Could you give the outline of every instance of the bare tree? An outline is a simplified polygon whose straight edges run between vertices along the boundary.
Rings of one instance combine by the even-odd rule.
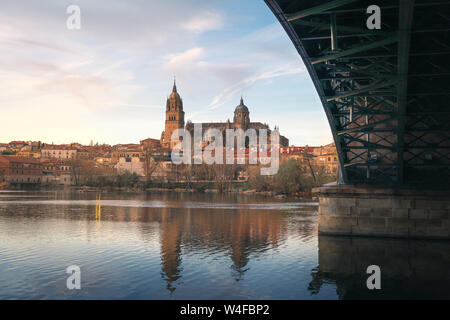
[[[79,185],[80,184],[81,174],[81,161],[77,159],[75,159],[71,161],[71,165],[72,175],[75,185]]]
[[[1,167],[0,168],[0,189],[1,187],[4,183],[5,177],[5,175]]]
[[[194,186],[192,184],[194,177],[194,171],[192,165],[182,164],[180,164],[179,167],[180,177],[186,182],[186,186],[189,190],[190,189]]]
[[[151,150],[147,150],[145,151],[144,160],[144,172],[146,177],[146,181],[148,184],[151,180],[151,177],[154,172],[160,167],[161,161],[157,156],[155,156],[154,152],[150,151]]]
[[[310,170],[312,176],[315,183],[318,184],[318,181],[312,166],[310,160],[310,155],[307,151],[307,147],[305,147],[304,152],[304,159],[305,159]]]
[[[233,180],[235,180],[238,170],[238,166],[234,164],[217,164],[210,166],[212,170],[212,177],[217,189],[220,193],[224,192],[230,189]]]

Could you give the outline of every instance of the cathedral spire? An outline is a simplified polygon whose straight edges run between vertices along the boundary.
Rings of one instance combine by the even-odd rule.
[[[176,81],[176,77],[174,77],[174,81],[173,90],[172,92],[177,92]]]

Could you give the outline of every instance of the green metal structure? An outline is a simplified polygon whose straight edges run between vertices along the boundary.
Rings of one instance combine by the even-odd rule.
[[[314,0],[265,0],[286,31],[301,56],[319,95],[331,127],[338,152],[341,169],[341,184],[371,184],[383,186],[449,188],[450,176],[450,1],[416,0],[336,0],[332,1]],[[380,10],[380,29],[372,27],[373,18],[377,17],[372,5],[376,5]]]

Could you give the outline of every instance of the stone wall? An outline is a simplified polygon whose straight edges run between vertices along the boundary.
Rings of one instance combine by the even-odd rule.
[[[319,197],[319,233],[324,234],[393,237],[439,239],[450,239],[450,191],[430,191],[368,188],[341,186],[330,186],[313,189],[313,192]]]

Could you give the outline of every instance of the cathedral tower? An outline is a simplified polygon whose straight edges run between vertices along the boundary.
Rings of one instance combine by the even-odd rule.
[[[171,141],[172,134],[175,130],[184,128],[184,118],[183,103],[181,98],[177,91],[176,84],[174,80],[173,88],[172,92],[168,98],[166,104],[166,111],[165,130],[162,136],[162,144],[167,147],[171,149],[179,142],[176,141]]]
[[[248,126],[250,123],[249,113],[249,109],[244,104],[243,99],[241,96],[240,104],[235,108],[234,117],[234,127],[238,129],[240,129],[247,130]]]

